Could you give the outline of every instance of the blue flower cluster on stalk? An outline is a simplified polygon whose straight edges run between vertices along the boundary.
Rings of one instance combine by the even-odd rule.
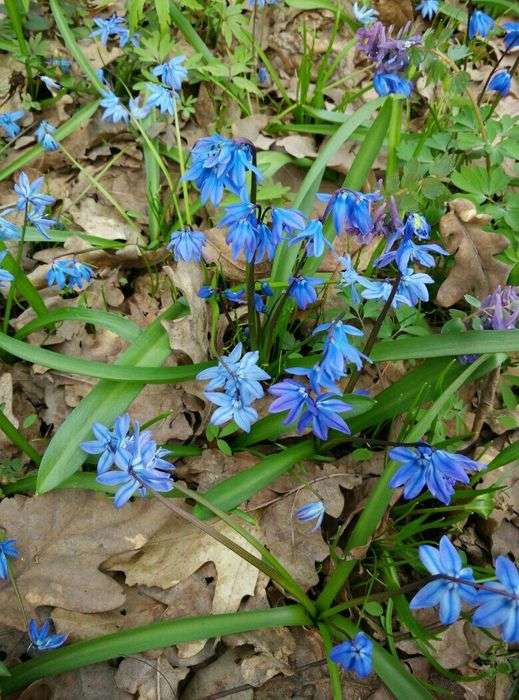
[[[170,233],[170,240],[167,246],[171,253],[175,261],[194,262],[198,263],[202,260],[203,249],[207,239],[206,235],[202,232],[189,227],[184,228]]]
[[[72,259],[59,259],[52,262],[47,273],[47,282],[50,287],[55,284],[61,289],[69,288],[71,289],[75,287],[81,289],[93,279],[94,275],[94,270],[88,264]]]

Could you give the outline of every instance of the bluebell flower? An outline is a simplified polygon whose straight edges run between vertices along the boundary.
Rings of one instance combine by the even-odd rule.
[[[92,429],[96,440],[84,442],[80,444],[81,449],[88,454],[99,455],[97,466],[97,473],[102,474],[110,470],[115,462],[115,455],[120,448],[125,446],[128,439],[128,433],[130,426],[130,415],[124,414],[115,419],[113,431],[111,431],[104,425],[98,422],[93,422]]]
[[[319,362],[310,368],[294,367],[288,368],[285,370],[287,374],[292,374],[296,376],[303,376],[307,378],[313,391],[318,394],[322,393],[323,390],[337,394],[341,393],[339,388],[335,383],[335,382],[325,370]]]
[[[502,70],[495,73],[490,80],[487,87],[487,90],[499,93],[502,97],[506,97],[510,92],[512,80],[511,74],[506,70]]]
[[[17,122],[24,117],[25,112],[21,110],[18,111],[8,112],[0,114],[0,128],[6,138],[11,139],[15,138],[20,133],[21,129],[20,125]]]
[[[197,294],[200,298],[204,299],[208,299],[213,297],[216,292],[215,288],[208,286],[203,286],[198,290]]]
[[[295,209],[272,207],[272,232],[276,241],[276,243],[280,241],[283,233],[291,233],[297,230],[301,231],[307,226],[306,219],[302,213]]]
[[[16,546],[16,540],[12,539],[6,539],[1,541],[0,542],[0,579],[6,580],[9,575],[9,568],[7,559],[16,559],[20,556]]]
[[[110,38],[117,37],[122,48],[129,41],[129,31],[126,25],[126,20],[122,17],[118,16],[114,13],[110,18],[106,19],[99,17],[94,17],[94,24],[98,27],[89,35],[94,38],[99,37],[100,42],[106,46]]]
[[[370,208],[372,201],[379,201],[383,198],[377,193],[364,194],[364,193],[341,188],[333,194],[318,193],[317,198],[327,203],[327,207],[323,216],[323,221],[331,213],[336,232],[339,235],[345,231],[351,231],[363,238],[369,237],[373,231],[373,221]]]
[[[56,140],[53,135],[57,129],[53,125],[46,121],[41,121],[36,130],[35,133],[38,143],[43,146],[45,151],[55,151],[59,149],[59,144]]]
[[[46,58],[45,61],[46,65],[55,66],[59,68],[63,73],[69,73],[72,65],[72,61],[70,59],[62,57],[52,57],[50,58]]]
[[[363,288],[361,295],[363,299],[380,301],[381,303],[385,303],[390,297],[392,290],[392,284],[386,280],[372,280],[364,277],[360,282]],[[399,305],[396,295],[391,304],[392,308],[397,308]]]
[[[258,223],[255,216],[247,216],[233,224],[229,224],[226,239],[226,243],[230,246],[233,259],[237,259],[242,251],[247,262],[251,263],[255,259],[258,240],[257,242]]]
[[[267,311],[266,300],[269,296],[270,298],[273,294],[273,290],[268,283],[262,283],[260,292],[255,292],[254,296],[254,300],[255,308],[258,313],[264,313]]]
[[[5,283],[10,283],[15,279],[13,275],[8,271],[0,268],[0,287],[3,287]],[[7,251],[0,251],[0,266],[7,255]]]
[[[403,237],[410,238],[416,237],[422,240],[428,239],[430,237],[431,227],[427,220],[423,215],[411,211],[406,217],[403,227]]]
[[[223,290],[223,296],[229,301],[234,303],[238,303],[243,301],[245,296],[245,291],[242,289],[236,290],[228,289]]]
[[[377,20],[378,15],[378,11],[366,4],[361,6],[355,1],[352,8],[355,19],[361,24],[366,26],[371,24]]]
[[[169,114],[173,116],[175,112],[175,103],[176,95],[170,87],[157,83],[146,83],[146,87],[148,93],[144,103],[144,108],[147,109],[158,108],[161,114]]]
[[[270,227],[263,222],[258,222],[255,230],[256,238],[256,248],[254,258],[254,263],[259,263],[266,259],[271,260],[274,258],[279,241],[277,241]]]
[[[94,269],[89,265],[73,259],[70,264],[68,273],[69,277],[69,286],[81,289],[92,280],[94,276]]]
[[[122,104],[120,100],[111,90],[107,89],[102,91],[102,99],[100,100],[100,104],[104,109],[101,119],[104,121],[108,121],[113,123],[117,123],[121,121],[128,124],[130,114],[127,108]]]
[[[57,91],[61,89],[61,85],[56,81],[52,78],[48,76],[43,75],[39,77],[42,83],[46,86],[49,91]]]
[[[484,38],[488,36],[491,30],[494,28],[495,24],[494,20],[487,14],[479,10],[474,10],[470,17],[468,28],[468,35],[470,39],[472,39],[477,36]]]
[[[417,305],[419,301],[428,301],[429,297],[429,293],[426,285],[435,282],[430,276],[424,273],[415,273],[410,267],[402,276],[396,297],[397,304],[401,304],[408,305],[413,307]]]
[[[317,300],[317,295],[315,288],[323,283],[323,279],[308,277],[299,276],[295,277],[291,277],[289,281],[288,292],[289,296],[295,301],[298,308],[302,310],[306,309],[311,304]]]
[[[257,75],[258,83],[261,87],[269,87],[270,83],[270,75],[264,65],[260,65],[258,69]]]
[[[422,17],[425,19],[432,20],[437,13],[439,9],[439,0],[421,0],[421,2],[417,5],[416,10],[421,13]]]
[[[44,181],[43,177],[37,178],[31,183],[25,172],[21,172],[14,186],[14,192],[18,195],[18,199],[16,203],[16,209],[23,210],[27,208],[31,205],[36,209],[40,209],[52,204],[55,202],[55,198],[49,195],[39,192],[42,186]]]
[[[410,238],[404,237],[396,249],[396,250],[385,252],[375,262],[376,267],[384,267],[395,261],[398,268],[402,274],[407,274],[408,269],[410,262],[417,262],[424,267],[434,267],[436,263],[432,253],[440,255],[448,255],[448,252],[439,245],[435,243],[420,245],[415,244]]]
[[[379,96],[386,96],[392,94],[397,94],[402,95],[407,98],[411,96],[413,89],[413,83],[396,72],[385,73],[379,72],[375,74],[373,81],[373,86]]]
[[[299,508],[295,513],[297,520],[304,523],[315,520],[315,525],[309,532],[316,532],[321,526],[326,511],[324,504],[320,501],[308,503]]]
[[[364,333],[355,327],[339,320],[334,322],[319,324],[315,329],[313,335],[327,330],[327,335],[324,343],[323,352],[323,356],[320,364],[325,373],[330,377],[332,381],[337,381],[346,374],[346,364],[351,363],[355,365],[358,371],[362,368],[363,360],[368,360],[370,359],[349,342],[348,336],[362,337]]]
[[[289,244],[290,246],[304,241],[306,244],[305,248],[307,256],[312,257],[319,257],[323,255],[326,247],[331,248],[331,244],[327,240],[324,234],[322,222],[319,220],[311,220],[305,228],[290,239]]]
[[[68,272],[70,267],[70,260],[64,259],[59,259],[52,262],[47,273],[47,283],[49,287],[55,284],[61,289],[64,289],[67,285]]]
[[[490,628],[499,627],[502,638],[506,642],[514,644],[519,642],[519,571],[516,565],[506,556],[497,556],[496,561],[496,575],[499,581],[486,583],[484,588],[479,589],[476,603],[478,607],[472,618],[472,623],[477,626]]]
[[[360,295],[357,288],[358,286],[364,278],[355,269],[354,270],[350,255],[340,258],[341,267],[339,287],[349,289],[352,303],[357,305],[360,301]]]
[[[186,55],[179,55],[162,64],[156,66],[151,70],[152,74],[160,78],[163,83],[170,88],[177,91],[180,91],[182,87],[182,83],[187,77],[187,69],[182,65],[186,58]]]
[[[140,97],[133,97],[129,99],[128,107],[131,117],[136,120],[140,120],[145,118],[149,114],[150,110],[144,103],[141,107],[140,101]]]
[[[104,485],[119,486],[114,498],[114,506],[120,509],[137,492],[142,496],[146,495],[148,489],[152,491],[167,492],[173,489],[173,483],[170,472],[174,469],[174,465],[164,459],[170,452],[166,449],[158,448],[149,431],[140,432],[137,420],[134,425],[134,433],[115,451],[114,460],[116,469],[111,469],[98,474],[95,480]]]
[[[57,648],[63,645],[69,635],[66,634],[50,634],[50,620],[46,618],[40,627],[35,619],[31,619],[28,625],[28,633],[32,644],[40,651],[45,651]]]
[[[313,433],[321,440],[326,440],[328,437],[328,431],[332,429],[345,434],[351,434],[351,430],[339,414],[351,410],[352,406],[337,398],[333,393],[329,392],[317,396],[313,401],[308,403],[299,421],[298,428],[300,432],[311,425]]]
[[[268,390],[270,394],[277,397],[270,405],[268,409],[270,413],[279,413],[288,411],[287,417],[283,420],[283,424],[287,425],[291,423],[299,417],[303,409],[306,408],[311,399],[308,389],[303,383],[292,379],[284,379],[283,381],[273,384]]]
[[[179,230],[175,231],[170,234],[170,240],[167,246],[176,261],[181,260],[185,262],[193,261],[197,263],[201,261],[203,249],[207,239],[205,234],[199,231],[194,230],[190,228],[184,228]]]
[[[21,234],[19,227],[15,224],[4,218],[4,216],[10,213],[13,209],[7,209],[2,212],[3,216],[0,216],[0,240],[15,240],[20,238]]]
[[[211,424],[220,426],[233,420],[237,426],[246,432],[250,432],[252,424],[257,421],[258,417],[257,411],[250,404],[246,403],[240,395],[236,393],[210,392],[203,393],[207,399],[218,406],[212,415],[210,419]]]
[[[333,647],[329,654],[329,658],[334,662],[342,667],[346,671],[350,671],[356,673],[361,679],[366,677],[372,672],[372,664],[373,642],[366,634],[360,632],[350,641],[345,641],[338,644]]]
[[[486,468],[486,466],[463,455],[435,449],[424,442],[420,447],[407,447],[401,446],[393,448],[389,451],[390,458],[402,464],[389,483],[391,488],[404,487],[404,498],[411,499],[419,495],[426,486],[432,495],[443,503],[448,505],[454,492],[454,486],[457,482],[465,484],[469,483],[468,473]]]
[[[510,51],[518,46],[519,46],[519,22],[504,22],[502,25],[506,32],[505,34],[504,41],[505,47],[507,51]]]
[[[191,153],[192,165],[184,175],[184,179],[188,181],[194,181],[200,191],[202,205],[209,201],[215,206],[219,205],[225,188],[243,199],[247,199],[245,176],[247,172],[253,171],[257,178],[261,181],[261,172],[253,165],[252,150],[252,145],[245,143],[238,143],[215,134],[211,136],[200,139],[195,145]]]
[[[210,380],[205,390],[210,391],[217,389],[234,390],[236,387],[247,403],[262,397],[264,392],[260,382],[270,378],[270,375],[257,365],[259,355],[258,351],[247,352],[241,357],[243,350],[243,343],[238,343],[228,356],[220,357],[217,365],[203,370],[197,375],[197,380],[204,381]]]
[[[420,589],[410,602],[410,609],[421,609],[439,606],[440,610],[439,615],[441,623],[446,625],[454,623],[459,618],[461,609],[461,600],[474,605],[478,598],[478,593],[474,585],[474,576],[471,567],[462,567],[460,555],[447,536],[442,536],[438,548],[428,545],[420,545],[419,550],[419,556],[422,563],[433,576],[444,576],[448,578],[438,578],[428,583]]]
[[[49,230],[56,224],[56,220],[45,217],[44,209],[40,207],[33,207],[28,211],[27,218],[29,223],[34,226],[39,233],[46,239],[50,239]]]

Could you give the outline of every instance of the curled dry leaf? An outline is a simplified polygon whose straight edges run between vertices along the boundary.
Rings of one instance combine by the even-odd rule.
[[[481,299],[495,290],[497,286],[505,284],[511,267],[493,257],[506,249],[509,244],[508,239],[504,236],[482,230],[483,226],[489,223],[491,217],[477,213],[475,205],[471,201],[463,199],[456,199],[448,203],[450,211],[440,219],[440,233],[446,248],[455,257],[455,262],[447,277],[440,287],[436,299],[437,303],[444,307],[450,307],[468,294]]]

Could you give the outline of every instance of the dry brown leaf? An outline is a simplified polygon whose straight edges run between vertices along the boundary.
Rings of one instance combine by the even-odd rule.
[[[296,134],[294,135],[290,135],[276,141],[276,146],[280,147],[290,155],[294,156],[296,158],[315,157],[317,156],[317,152],[314,138],[311,136]]]
[[[436,299],[437,303],[444,307],[450,307],[469,293],[481,299],[495,290],[497,286],[505,284],[511,269],[509,265],[495,259],[494,256],[500,253],[508,247],[509,240],[504,236],[484,231],[482,227],[490,222],[491,217],[477,213],[475,205],[467,199],[455,199],[448,203],[450,211],[440,219],[440,232],[446,248],[455,258],[455,264],[440,287]]]
[[[244,684],[241,668],[241,661],[246,655],[242,648],[229,649],[213,662],[197,670],[192,679],[184,689],[182,695],[182,700],[197,700],[201,698],[210,697],[215,693],[238,687]],[[232,700],[253,700],[254,694],[251,688],[232,693]]]
[[[178,696],[178,684],[185,678],[190,669],[185,668],[174,668],[162,654],[156,660],[139,654],[130,658],[124,659],[119,666],[115,678],[115,682],[118,688],[132,694],[137,700],[176,700]]]
[[[117,688],[115,681],[116,670],[108,663],[99,663],[51,678],[45,678],[31,685],[21,694],[17,696],[19,700],[109,700],[132,700],[133,696],[123,690]],[[169,696],[163,695],[164,699]]]
[[[479,657],[481,653],[486,651],[492,644],[492,639],[482,631],[465,621],[459,620],[439,634],[439,638],[429,641],[435,651],[434,656],[441,665],[448,669],[458,669],[473,660]]]
[[[56,606],[79,612],[99,612],[112,610],[124,604],[125,600],[124,590],[116,581],[99,570],[100,565],[112,555],[126,551],[140,549],[168,518],[169,512],[158,503],[144,499],[129,504],[122,510],[115,509],[111,499],[97,493],[77,491],[57,492],[31,497],[17,496],[0,502],[0,526],[5,529],[9,537],[17,540],[20,558],[13,563],[14,573],[29,614],[38,606]],[[8,587],[0,589],[0,605],[3,621],[16,627],[23,625],[15,598]]]
[[[257,458],[246,452],[239,453],[229,456],[223,454],[217,449],[210,448],[204,450],[200,456],[189,459],[177,469],[177,475],[183,479],[196,481],[200,490],[205,491],[216,484],[220,481],[253,466],[257,462]]]
[[[380,21],[389,26],[393,26],[397,28],[401,28],[407,23],[412,21],[414,17],[414,8],[411,0],[373,0],[373,7],[377,10]]]

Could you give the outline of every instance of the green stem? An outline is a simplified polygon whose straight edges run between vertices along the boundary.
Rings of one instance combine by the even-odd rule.
[[[257,314],[254,301],[255,285],[255,258],[253,257],[252,261],[246,264],[246,288],[247,308],[248,322],[250,337],[250,341],[252,349],[256,350],[258,341],[257,322]],[[257,178],[255,172],[251,171],[250,200],[251,204],[256,204],[257,198]],[[257,156],[255,147],[250,143],[253,165],[257,167]]]
[[[397,151],[400,140],[402,121],[402,100],[393,96],[391,99],[391,111],[389,127],[388,140],[387,165],[385,182],[388,193],[395,191],[397,184],[395,180],[398,172],[398,158]]]
[[[185,162],[180,130],[177,105],[175,103],[174,108],[175,131],[179,160],[179,164],[184,202],[185,215],[188,226],[191,226],[192,220],[190,210],[189,196],[187,182],[183,179],[185,172]]]
[[[31,57],[31,53],[29,45],[25,38],[23,28],[22,19],[20,16],[17,0],[4,0],[4,6],[10,22],[17,39],[20,51],[24,58],[24,63],[26,70],[28,92],[31,93],[32,78],[32,74],[30,62]]]
[[[333,700],[343,700],[341,674],[339,668],[334,662],[329,659],[329,654],[333,646],[333,641],[332,634],[328,626],[323,623],[319,623],[319,629],[326,655],[326,660],[328,671],[330,678],[330,683]]]
[[[22,262],[23,251],[28,221],[28,208],[26,204],[25,209],[24,218],[20,241],[19,241],[15,263],[16,263],[16,269],[15,278],[10,285],[6,305],[3,323],[3,333],[7,335],[11,313],[19,275],[23,275]]]
[[[37,465],[39,465],[41,461],[41,456],[32,446],[7,417],[4,412],[0,408],[0,429],[12,443],[22,451]]]

